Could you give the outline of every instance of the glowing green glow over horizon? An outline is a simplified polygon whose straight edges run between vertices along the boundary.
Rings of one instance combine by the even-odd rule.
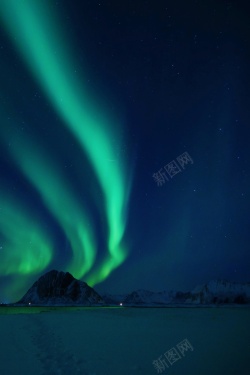
[[[62,29],[49,3],[44,1],[23,0],[19,1],[11,0],[3,0],[0,5],[3,21],[12,39],[37,81],[41,86],[55,109],[65,124],[75,136],[90,161],[103,193],[106,219],[108,224],[108,232],[107,246],[109,253],[102,264],[88,277],[92,285],[102,281],[117,267],[126,259],[128,252],[122,243],[126,226],[127,207],[131,184],[131,179],[127,174],[125,162],[121,160],[110,164],[110,160],[116,160],[116,147],[120,142],[120,131],[119,126],[111,117],[100,113],[100,109],[95,103],[84,86],[87,77],[75,75],[74,68],[75,64],[64,41]],[[93,238],[86,238],[86,233],[82,229],[86,225],[81,225],[72,231],[70,227],[70,217],[65,213],[62,218],[59,217],[57,205],[53,202],[53,195],[57,193],[60,184],[54,174],[48,170],[48,165],[38,156],[34,150],[36,161],[41,167],[40,171],[29,161],[29,157],[22,156],[20,152],[16,157],[22,157],[22,169],[39,191],[63,227],[71,242],[73,248],[78,247],[75,241],[73,233],[78,232],[78,241],[80,237],[85,243],[87,264],[81,266],[89,271],[93,261],[93,248]],[[68,202],[68,209],[75,206],[68,196],[61,196],[60,201],[64,199]],[[46,184],[40,176],[47,175]],[[80,259],[76,258],[74,262],[78,263]]]
[[[68,271],[72,273],[76,278],[80,278],[90,270],[94,262],[96,254],[94,237],[90,221],[84,213],[83,208],[79,206],[70,190],[70,186],[60,173],[56,164],[46,155],[44,151],[40,150],[38,145],[33,142],[25,140],[19,134],[14,146],[12,153],[16,162],[33,185],[37,189],[49,210],[54,216],[62,228],[70,243],[73,253],[73,258],[71,262],[68,266]]]
[[[4,244],[1,249],[1,256],[0,269],[1,275],[22,274],[22,275],[33,274],[38,274],[45,270],[50,263],[53,257],[53,253],[52,242],[49,235],[41,224],[41,223],[35,220],[35,216],[19,203],[1,192],[0,201],[0,232],[4,239]]]

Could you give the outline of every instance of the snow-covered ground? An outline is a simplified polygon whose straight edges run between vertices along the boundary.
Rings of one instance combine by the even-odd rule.
[[[149,375],[159,373],[173,375],[250,375],[250,307],[186,308],[37,308],[0,308],[0,330],[1,334],[0,369],[0,375],[49,375],[54,374],[73,375],[77,374],[86,375],[132,375],[136,374]],[[192,347],[186,345],[186,350],[182,355],[177,345],[186,338]],[[167,361],[159,363],[159,358],[163,359],[166,352],[169,360],[175,361],[171,364]],[[153,365],[153,360],[157,360],[154,364],[159,367],[158,372]]]

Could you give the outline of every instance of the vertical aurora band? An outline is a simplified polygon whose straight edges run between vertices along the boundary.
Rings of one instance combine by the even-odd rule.
[[[73,253],[73,258],[68,266],[68,270],[77,278],[83,277],[92,267],[96,256],[95,241],[90,220],[87,214],[74,198],[74,196],[67,181],[59,171],[60,169],[50,156],[48,156],[48,151],[41,149],[35,139],[30,139],[20,134],[15,135],[14,131],[10,132],[10,128],[7,132],[1,129],[2,137],[8,138],[7,134],[11,134],[11,138],[15,145],[11,151],[11,155],[22,171],[27,178],[39,193],[44,202],[63,230],[71,246]]]
[[[46,269],[53,257],[53,250],[52,243],[50,236],[42,226],[40,221],[35,218],[35,214],[22,205],[12,197],[11,198],[1,190],[0,201],[0,230],[4,240],[4,244],[1,249],[1,256],[0,269],[1,275],[23,275],[38,274]]]
[[[74,62],[64,45],[61,28],[49,6],[49,2],[42,0],[2,0],[0,4],[1,16],[9,33],[36,79],[43,88],[46,94],[66,125],[74,134],[85,151],[92,165],[104,194],[106,214],[109,229],[108,244],[109,255],[98,271],[88,280],[92,285],[105,279],[113,269],[120,265],[126,259],[127,253],[122,244],[126,223],[126,211],[130,189],[130,179],[126,178],[125,163],[110,163],[110,160],[117,158],[111,140],[114,133],[118,136],[114,123],[112,128],[105,115],[100,115],[89,97],[88,93],[79,82],[79,78],[74,75]]]

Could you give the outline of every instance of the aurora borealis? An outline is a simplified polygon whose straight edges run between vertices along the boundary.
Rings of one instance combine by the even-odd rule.
[[[96,174],[104,195],[105,207],[109,229],[108,247],[110,255],[99,272],[101,279],[107,276],[113,268],[119,265],[125,258],[126,254],[121,245],[122,238],[124,233],[126,220],[126,208],[129,191],[129,183],[126,184],[125,169],[120,161],[119,166],[110,163],[111,158],[115,158],[114,146],[110,140],[110,135],[114,133],[119,124],[107,125],[111,120],[101,115],[91,102],[88,92],[72,76],[72,68],[74,64],[68,56],[63,47],[64,42],[55,24],[57,19],[50,14],[51,10],[46,6],[46,2],[39,2],[25,1],[18,3],[14,0],[3,3],[7,27],[15,39],[17,46],[22,54],[53,105],[68,127],[77,138],[90,161]],[[95,139],[94,145],[88,140]],[[118,135],[113,135],[118,143]],[[14,35],[19,35],[20,39],[16,39]],[[84,274],[78,272],[79,277]],[[109,180],[106,178],[110,174]]]
[[[115,163],[111,164],[110,160],[116,157],[114,147],[111,141],[111,132],[115,133],[119,129],[108,125],[109,120],[106,115],[101,115],[92,103],[87,92],[72,76],[72,66],[74,66],[63,47],[63,42],[55,25],[56,20],[49,12],[45,2],[33,2],[29,0],[21,2],[9,1],[2,3],[3,15],[6,25],[17,46],[38,82],[44,90],[55,109],[61,117],[64,123],[78,140],[83,150],[87,155],[103,191],[105,211],[109,230],[107,248],[109,253],[94,276],[90,276],[89,282],[93,285],[97,281],[101,281],[126,258],[126,252],[122,243],[126,222],[126,209],[130,183],[125,176],[125,168],[120,160],[119,168]],[[58,175],[56,166],[51,168],[51,162],[33,146],[31,141],[24,142],[19,138],[12,155],[25,175],[41,195],[48,208],[59,222],[70,242],[74,254],[73,263],[68,269],[78,278],[82,277],[92,268],[95,257],[94,237],[92,233],[90,224],[83,209],[79,209],[70,192],[66,182]],[[65,213],[60,211],[64,205]],[[117,133],[115,142],[119,142]],[[14,35],[19,35],[18,40]],[[55,55],[54,50],[59,50]],[[95,140],[93,145],[91,139]],[[69,213],[73,213],[73,218]],[[31,267],[27,267],[29,272]]]
[[[1,69],[0,128],[1,148],[0,163],[2,174],[0,193],[0,300],[12,300],[19,297],[35,279],[48,270],[53,268],[71,272],[74,276],[102,290],[127,292],[134,288],[158,289],[191,287],[208,279],[219,277],[246,281],[250,262],[247,246],[249,236],[247,228],[248,187],[249,179],[247,146],[249,113],[247,109],[247,80],[245,74],[248,64],[246,55],[247,23],[241,5],[208,3],[198,6],[194,0],[189,4],[159,1],[156,5],[151,1],[122,4],[112,1],[76,1],[74,5],[66,0],[2,0],[0,4],[1,31],[0,36]],[[151,175],[175,158],[188,151],[195,163],[159,189]],[[213,8],[218,18],[213,20]]]

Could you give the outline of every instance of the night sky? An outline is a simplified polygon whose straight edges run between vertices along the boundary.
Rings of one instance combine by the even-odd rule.
[[[186,291],[215,278],[246,282],[250,281],[249,176],[250,76],[250,34],[249,11],[247,2],[214,0],[167,1],[25,0],[0,0],[0,56],[1,60],[0,91],[0,301],[14,301],[21,297],[36,279],[51,269],[67,271],[95,288],[99,293],[126,293],[137,289],[162,290],[177,289]]]

